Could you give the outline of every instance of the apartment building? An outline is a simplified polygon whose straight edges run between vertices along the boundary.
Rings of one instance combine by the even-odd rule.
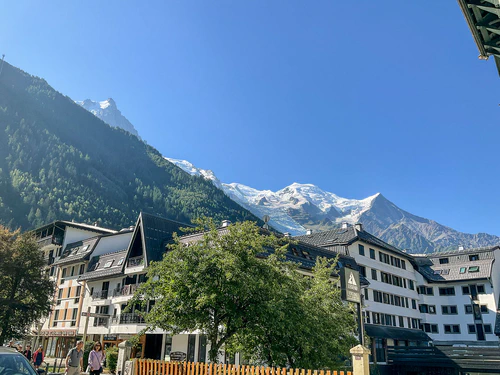
[[[494,346],[498,347],[500,331],[500,314],[498,309],[500,284],[500,246],[452,251],[414,257],[417,267],[417,278],[419,298],[419,308],[422,315],[422,328],[431,338],[435,345],[448,345],[459,344],[471,346]]]
[[[366,334],[371,338],[372,362],[384,364],[387,357],[386,346],[414,346],[426,344],[432,339],[420,329],[422,316],[418,309],[419,296],[417,292],[417,276],[415,272],[415,263],[412,256],[383,241],[364,230],[362,224],[351,225],[343,224],[341,228],[323,232],[309,233],[296,239],[324,248],[330,251],[352,257],[359,267],[360,273],[368,280],[369,285],[362,290],[363,303],[362,312],[364,320]]]

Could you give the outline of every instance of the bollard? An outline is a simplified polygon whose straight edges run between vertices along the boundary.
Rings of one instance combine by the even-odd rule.
[[[361,345],[358,345],[349,350],[352,355],[353,371],[353,375],[369,375],[369,354],[371,353],[369,349]]]

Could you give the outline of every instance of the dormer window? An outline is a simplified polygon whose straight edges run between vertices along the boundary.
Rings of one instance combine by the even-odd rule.
[[[124,257],[120,258],[117,264],[117,266],[118,266],[122,265],[124,261]]]
[[[449,262],[449,258],[440,258],[439,261],[440,264],[448,264]]]
[[[473,254],[475,255],[469,255],[469,261],[478,261],[479,259],[479,255],[477,254]]]
[[[473,266],[468,268],[468,272],[471,273],[479,272],[479,266]]]
[[[106,262],[103,268],[110,268],[112,265],[114,261],[115,260],[110,260]]]

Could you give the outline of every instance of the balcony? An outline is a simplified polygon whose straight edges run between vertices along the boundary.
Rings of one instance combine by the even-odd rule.
[[[129,259],[127,265],[127,267],[135,267],[140,266],[144,264],[144,257],[142,256],[138,256],[140,257],[134,257]]]
[[[47,256],[43,258],[45,259],[44,260],[48,266],[52,265],[54,263],[55,259],[55,257],[51,257]]]
[[[108,290],[103,290],[101,291],[95,291],[92,295],[92,299],[107,299],[108,297]]]
[[[62,245],[63,239],[62,237],[58,236],[51,235],[51,236],[44,237],[36,240],[39,247],[42,247],[50,245],[55,245],[59,246]]]
[[[138,287],[138,285],[125,285],[124,287],[118,288],[113,291],[113,295],[114,297],[125,296],[133,295],[137,289]]]
[[[145,323],[144,318],[141,316],[135,313],[124,313],[112,318],[112,323],[117,324],[141,324]]]

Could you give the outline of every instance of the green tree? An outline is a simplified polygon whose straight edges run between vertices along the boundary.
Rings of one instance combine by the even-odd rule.
[[[162,261],[154,264],[150,268],[147,281],[137,292],[129,306],[140,303],[145,307],[148,300],[156,300],[151,310],[144,314],[149,329],[161,328],[174,333],[197,330],[205,333],[210,344],[209,359],[215,363],[222,346],[228,351],[240,351],[252,354],[247,356],[254,363],[263,362],[272,365],[298,365],[313,364],[317,367],[323,367],[338,363],[339,359],[355,341],[354,334],[354,317],[348,306],[342,303],[337,286],[331,280],[332,265],[320,260],[315,271],[316,279],[305,278],[297,271],[297,265],[283,259],[289,244],[273,235],[262,235],[259,228],[252,222],[236,223],[220,232],[212,222],[205,222],[208,228],[203,235],[195,235],[189,244],[176,238]]]
[[[34,238],[28,234],[19,235],[19,231],[12,232],[4,227],[0,226],[0,320],[0,343],[4,342],[12,337],[22,337],[33,323],[50,311],[51,304],[54,291],[54,284],[49,278],[44,267],[43,253],[39,249]]]

